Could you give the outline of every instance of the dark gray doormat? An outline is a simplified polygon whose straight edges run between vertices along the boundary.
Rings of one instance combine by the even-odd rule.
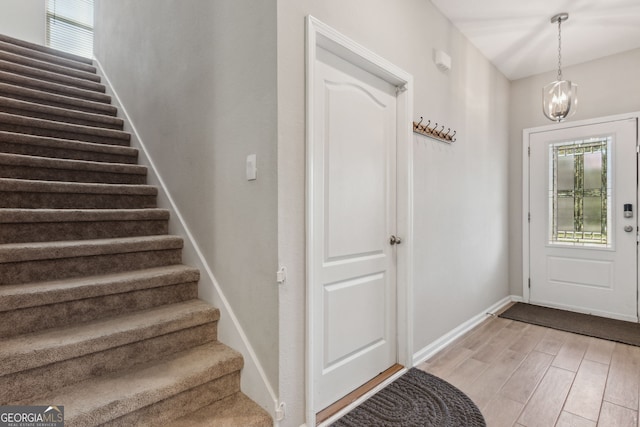
[[[361,404],[332,425],[338,427],[486,427],[485,420],[476,405],[462,392],[452,385],[441,379],[418,369],[412,368],[405,374]]]
[[[594,337],[636,346],[640,346],[640,324],[636,323],[600,317],[591,315],[544,307],[523,303],[517,303],[498,316],[500,317],[547,327],[560,330]]]

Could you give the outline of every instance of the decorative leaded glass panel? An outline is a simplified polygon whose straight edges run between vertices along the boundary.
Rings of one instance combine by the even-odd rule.
[[[611,137],[583,140],[550,144],[550,176],[549,189],[550,243],[557,244],[592,245],[609,247],[612,243],[607,231],[610,227],[611,217],[610,165]]]
[[[560,190],[573,190],[574,186],[574,156],[571,154],[560,156],[557,161],[557,188]]]

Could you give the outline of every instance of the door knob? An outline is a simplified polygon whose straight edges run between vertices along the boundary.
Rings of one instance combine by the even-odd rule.
[[[394,235],[392,235],[389,240],[390,245],[398,245],[402,243],[402,239],[401,238]]]
[[[628,225],[624,227],[624,231],[628,232],[632,232],[634,228],[633,226],[629,225]]]

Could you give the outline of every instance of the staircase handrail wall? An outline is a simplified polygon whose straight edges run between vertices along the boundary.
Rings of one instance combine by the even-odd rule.
[[[243,392],[266,410],[274,420],[274,426],[278,426],[276,419],[276,410],[279,400],[247,336],[239,322],[228,300],[225,296],[209,264],[197,244],[147,149],[144,142],[99,60],[94,57],[98,75],[102,77],[107,93],[112,96],[112,102],[122,114],[124,122],[124,130],[131,133],[131,146],[139,149],[139,163],[148,167],[148,184],[158,186],[158,206],[169,210],[171,217],[169,224],[171,234],[181,235],[184,239],[183,258],[184,263],[200,269],[201,274],[198,297],[218,308],[221,315],[218,324],[218,340],[240,352],[244,358],[244,365],[241,377],[241,387]]]

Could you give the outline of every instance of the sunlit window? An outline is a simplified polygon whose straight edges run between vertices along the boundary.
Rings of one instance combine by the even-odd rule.
[[[90,58],[93,56],[93,0],[47,0],[46,31],[46,40],[47,46],[71,53]]]

